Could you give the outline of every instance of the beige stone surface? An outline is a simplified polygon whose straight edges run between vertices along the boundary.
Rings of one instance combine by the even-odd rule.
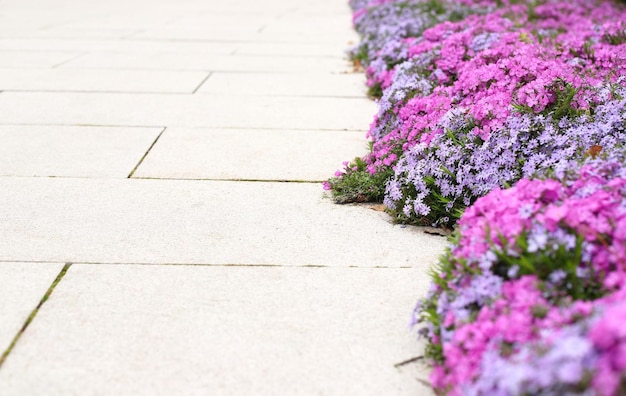
[[[248,43],[204,42],[161,41],[141,40],[134,40],[130,37],[122,40],[109,37],[91,37],[86,33],[74,32],[72,36],[66,37],[13,37],[9,35],[0,35],[0,51],[62,51],[75,52],[79,54],[85,54],[91,52],[153,52],[157,51],[176,52],[196,52],[202,54],[227,55],[233,53],[239,49],[248,47],[257,48],[256,44]],[[321,46],[320,52],[325,47],[325,53],[331,53],[336,57],[345,49],[338,44],[334,49],[330,49],[326,46]],[[264,55],[262,44],[255,55]]]
[[[117,92],[126,93],[191,93],[196,90],[210,73],[199,71],[124,70],[73,70],[56,68],[54,69],[0,69],[0,90],[37,91]]]
[[[7,125],[0,128],[0,176],[52,176],[75,177],[111,177],[126,178],[139,162],[161,132],[163,128],[148,128],[69,126],[25,126]]]
[[[266,180],[319,181],[327,180],[337,169],[342,168],[342,161],[362,155],[367,151],[362,132],[328,131],[253,130],[190,128],[168,128],[135,173],[134,177],[185,179]],[[238,159],[235,165],[232,161],[233,157]]]
[[[224,95],[252,95],[275,96],[312,96],[335,97],[351,97],[362,98],[366,91],[364,87],[365,77],[360,73],[338,73],[334,74],[317,72],[281,74],[275,73],[249,73],[243,74],[218,72],[212,74],[197,92]]]
[[[275,97],[260,98],[251,96],[194,95],[124,94],[96,93],[5,92],[0,97],[0,124],[77,125],[142,126],[219,127],[242,128],[280,129],[367,130],[368,121],[375,112],[376,104],[365,98]]]
[[[192,266],[88,265],[74,264],[24,335],[0,372],[0,394],[8,396],[45,394],[51,396],[79,393],[83,395],[287,395],[429,395],[430,391],[417,380],[426,376],[422,366],[412,365],[399,369],[393,365],[421,354],[420,346],[408,325],[412,308],[427,284],[422,271],[410,269],[212,267]]]
[[[2,355],[22,328],[30,315],[36,308],[64,265],[55,263],[0,262],[0,298],[1,302],[0,307],[0,355]]]
[[[16,69],[41,68],[51,68],[55,66],[60,65],[80,55],[80,52],[64,51],[26,51],[20,50],[8,51],[0,51],[0,68]]]
[[[0,260],[115,263],[159,263],[280,265],[297,266],[313,265],[374,267],[378,266],[427,268],[438,257],[446,243],[444,238],[425,234],[419,229],[386,223],[386,214],[365,207],[337,205],[323,198],[321,184],[158,180],[27,178],[0,178],[0,229],[5,230],[0,242]]]
[[[218,55],[209,53],[187,52],[167,52],[163,51],[147,52],[116,52],[110,51],[86,54],[63,64],[62,68],[73,69],[131,69],[189,71],[219,71],[242,72],[295,72],[306,71],[329,72],[348,72],[352,66],[347,60],[339,58],[321,57],[279,57],[247,55]]]
[[[233,53],[241,55],[286,56],[328,57],[337,58],[346,58],[345,52],[347,47],[345,42],[338,42],[333,44],[329,43],[320,44],[312,43],[265,43],[259,42],[247,43],[238,43],[236,51]]]

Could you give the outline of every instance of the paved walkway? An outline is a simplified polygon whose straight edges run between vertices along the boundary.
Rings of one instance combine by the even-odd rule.
[[[364,132],[376,108],[364,95],[363,75],[353,73],[342,52],[355,39],[346,0],[106,0],[0,0],[0,352],[7,351],[0,369],[0,395],[410,395],[428,393],[418,379],[425,374],[418,364],[395,365],[420,354],[419,345],[407,327],[409,314],[418,295],[427,287],[426,269],[442,250],[446,241],[413,228],[391,225],[383,213],[361,206],[336,206],[323,196],[320,182],[333,173],[343,160],[365,153]]]

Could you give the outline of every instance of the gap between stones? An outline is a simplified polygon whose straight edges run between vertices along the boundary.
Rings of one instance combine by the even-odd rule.
[[[130,262],[102,262],[76,261],[72,264],[85,265],[128,265],[151,266],[178,266],[183,267],[187,266],[192,267],[243,267],[266,268],[328,268],[373,269],[415,269],[418,267],[408,266],[398,266],[394,267],[390,266],[374,266],[354,265],[338,266],[315,264],[295,264],[291,265],[279,264],[248,264],[240,263],[220,264],[198,263],[164,263]],[[20,262],[29,263],[61,263],[49,260],[20,260]],[[0,260],[0,262],[14,262],[17,260]]]
[[[192,92],[192,94],[195,94],[206,82],[213,74],[213,72],[209,72],[208,74],[199,84]]]
[[[127,178],[131,178],[138,168],[143,162],[152,149],[156,144],[165,131],[166,131],[167,127],[164,127],[156,138],[144,154],[137,164],[130,173]]]
[[[48,299],[51,295],[56,287],[60,282],[68,271],[72,264],[70,263],[66,263],[62,269],[46,292],[38,304],[29,316],[18,333],[16,335],[8,347],[0,357],[0,369],[16,345],[19,340],[30,324],[35,318],[37,314],[43,305]]]

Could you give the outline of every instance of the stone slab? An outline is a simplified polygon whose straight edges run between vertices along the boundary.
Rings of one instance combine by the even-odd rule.
[[[280,43],[236,43],[237,48],[234,53],[240,55],[261,55],[266,56],[271,55],[282,56],[305,57],[323,57],[346,58],[345,52],[348,47],[345,43],[328,44]]]
[[[426,377],[427,369],[414,365],[400,371],[393,365],[421,354],[421,347],[408,326],[411,309],[428,285],[423,272],[407,269],[370,269],[215,267],[179,266],[95,265],[74,264],[22,337],[0,372],[0,393],[7,396],[45,394],[51,396],[73,394],[79,389],[81,395],[362,395],[432,395],[417,379]]]
[[[351,64],[347,60],[338,58],[298,58],[294,57],[219,55],[207,53],[187,52],[115,52],[111,51],[89,53],[64,64],[62,68],[75,69],[93,68],[104,69],[189,70],[241,72],[299,72],[303,71],[330,72],[345,72],[351,70]]]
[[[208,76],[208,72],[192,71],[124,70],[71,70],[59,68],[55,69],[0,69],[0,90],[51,91],[106,92],[141,93],[192,93]]]
[[[83,28],[68,28],[46,29],[43,21],[40,29],[25,29],[21,27],[13,28],[0,27],[0,35],[4,38],[27,39],[68,39],[73,40],[77,37],[84,39],[122,39],[131,35],[137,33],[137,29],[128,28],[122,29]]]
[[[262,31],[269,33],[281,33],[285,34],[302,33],[308,34],[315,32],[324,35],[332,33],[340,37],[352,36],[354,31],[351,25],[351,17],[346,13],[342,12],[331,16],[327,15],[322,16],[316,15],[305,15],[292,13],[285,17],[271,23]]]
[[[168,128],[163,134],[135,173],[134,177],[189,179],[219,179],[323,181],[333,174],[335,170],[342,167],[342,161],[363,155],[368,148],[363,132],[323,131],[256,130],[181,128]]]
[[[446,238],[425,234],[420,229],[390,224],[386,214],[361,206],[340,206],[323,197],[321,184],[288,183],[111,179],[23,178],[0,177],[0,228],[4,232],[0,242],[0,260],[9,261],[93,262],[106,263],[163,263],[350,266],[374,267],[379,266],[427,268],[441,254],[446,243]]]
[[[311,72],[311,73],[276,74],[270,73],[248,73],[244,74],[232,73],[213,73],[197,92],[224,95],[243,95],[298,96],[347,97],[363,98],[365,94],[365,78],[363,74],[357,73],[335,74]]]
[[[8,125],[0,127],[0,175],[7,176],[107,177],[126,178],[139,162],[161,132],[162,128],[95,127],[81,126],[25,126]]]
[[[287,34],[282,32],[264,31],[260,32],[254,41],[263,42],[274,42],[278,43],[282,42],[289,43],[331,43],[338,44],[336,43],[346,44],[357,41],[360,38],[356,32],[347,29],[342,33],[332,32],[324,33],[323,28],[315,31],[297,31]]]
[[[268,14],[262,13],[253,14],[243,13],[228,9],[216,10],[212,5],[199,9],[197,3],[192,9],[162,27],[166,29],[171,30],[180,29],[211,30],[227,29],[231,31],[235,30],[252,33],[257,32],[265,26],[277,20],[281,11],[275,11]],[[175,10],[179,10],[178,6]]]
[[[4,92],[0,97],[0,124],[108,125],[123,126],[161,126],[296,129],[359,130],[366,130],[376,110],[376,103],[365,98],[323,98],[228,96],[216,95],[181,95],[85,93],[42,93]]]
[[[63,51],[30,51],[17,50],[13,51],[0,51],[0,68],[49,68],[66,62],[74,58],[80,54],[79,52]]]
[[[0,31],[0,51],[64,51],[85,53],[90,52],[129,52],[127,53],[164,51],[173,53],[180,52],[192,52],[206,55],[213,54],[229,55],[244,45],[239,43],[209,42],[197,42],[134,40],[130,38],[123,39],[89,38],[77,33],[74,37],[64,38],[19,38],[3,37]],[[343,48],[337,46],[336,54],[342,53]],[[263,55],[262,52],[255,55]]]
[[[277,43],[302,43],[306,44],[323,43],[328,43],[335,44],[358,40],[358,35],[347,26],[342,32],[326,32],[320,29],[313,31],[296,31],[290,34],[285,34],[284,32],[259,30],[253,33],[242,31],[233,32],[228,35],[216,30],[183,28],[174,29],[149,29],[138,33],[132,36],[133,39],[188,40],[225,41],[252,42]]]
[[[0,262],[0,298],[1,302],[0,307],[0,354],[4,353],[15,337],[20,331],[33,310],[37,307],[40,301],[63,267],[63,264],[41,263]]]

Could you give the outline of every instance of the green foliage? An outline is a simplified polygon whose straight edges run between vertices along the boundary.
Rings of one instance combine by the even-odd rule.
[[[497,259],[490,270],[505,281],[519,278],[526,275],[536,275],[540,282],[538,287],[546,292],[551,303],[582,300],[593,301],[605,295],[607,291],[603,286],[603,275],[591,273],[587,276],[580,276],[579,271],[591,271],[582,264],[583,236],[578,234],[573,251],[561,245],[555,245],[551,248],[531,252],[528,248],[529,233],[525,231],[510,245],[502,235],[494,240],[490,240],[490,251],[496,254]],[[444,319],[437,312],[440,296],[445,293],[452,299],[456,293],[455,287],[463,283],[463,279],[468,279],[483,272],[476,262],[469,262],[465,259],[454,254],[453,249],[460,244],[461,231],[457,230],[449,238],[449,246],[436,264],[429,271],[429,277],[438,291],[419,301],[419,322],[428,323],[436,336],[441,336],[441,327]],[[428,342],[425,352],[426,358],[438,363],[443,362],[442,343]],[[543,306],[535,306],[532,311],[534,316],[540,318],[547,314],[547,308]],[[564,277],[556,283],[550,280],[550,275],[562,270]],[[477,305],[469,321],[473,321],[478,313],[479,308]],[[512,273],[510,269],[518,269]],[[491,234],[487,229],[486,234]]]
[[[552,115],[555,120],[559,120],[565,117],[572,119],[581,116],[585,111],[573,107],[572,103],[576,95],[580,91],[571,84],[562,80],[558,80],[553,83],[552,88],[555,95],[556,99],[553,105],[548,107],[544,112],[546,114],[552,112]]]
[[[626,43],[626,32],[622,31],[620,31],[613,34],[607,34],[604,36],[604,40],[608,43],[612,45],[620,45]],[[623,1],[626,2],[626,0]]]
[[[332,195],[335,202],[341,204],[349,203],[380,202],[384,199],[386,181],[392,176],[393,170],[389,168],[373,175],[368,172],[366,162],[360,158],[355,158],[352,162],[347,165],[344,174],[338,177],[334,177],[328,180],[328,184]]]
[[[367,88],[367,95],[372,98],[379,99],[382,97],[383,93],[383,88],[382,90],[381,84],[377,83]]]

